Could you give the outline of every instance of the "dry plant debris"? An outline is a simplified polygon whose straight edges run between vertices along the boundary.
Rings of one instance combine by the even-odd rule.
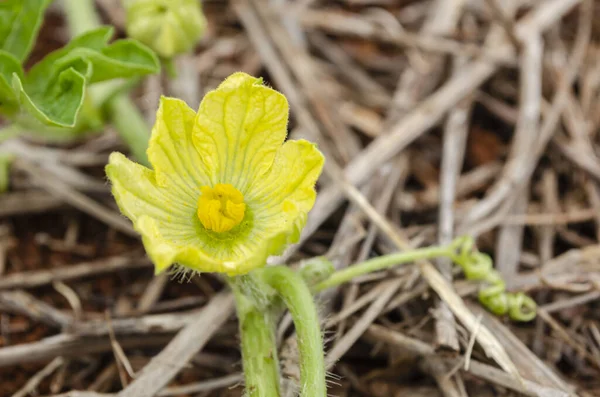
[[[147,78],[135,101],[151,120],[161,93],[179,96],[195,107],[203,94],[235,70],[261,76],[288,97],[292,110],[291,137],[316,140],[328,159],[317,202],[300,244],[273,261],[296,263],[305,258],[325,254],[339,267],[407,247],[446,243],[461,233],[475,235],[480,249],[491,254],[510,291],[528,291],[541,306],[536,321],[519,325],[482,311],[475,298],[477,286],[467,282],[448,262],[418,263],[362,278],[320,296],[331,375],[331,396],[600,396],[600,47],[600,0],[206,0],[207,34],[193,55],[178,58],[179,78],[170,81],[156,77]],[[101,170],[111,151],[124,148],[110,128],[104,133],[71,146],[45,146],[25,139],[0,142],[0,149],[19,154],[11,173],[10,192],[0,195],[0,396],[240,396],[242,380],[232,300],[218,277],[204,276],[181,282],[155,277],[128,222],[117,212]],[[33,58],[37,59],[65,43],[65,22],[59,5],[49,9]],[[297,370],[290,319],[284,317],[279,328],[287,395],[293,396]],[[105,21],[123,31],[123,12],[117,0],[96,1]]]

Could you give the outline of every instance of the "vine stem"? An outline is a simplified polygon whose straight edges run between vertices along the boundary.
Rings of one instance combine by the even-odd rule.
[[[347,268],[335,272],[326,279],[320,282],[314,287],[317,292],[345,283],[356,277],[399,265],[416,261],[436,258],[441,257],[448,257],[452,258],[454,255],[454,244],[449,244],[451,245],[422,248],[373,258]]]
[[[70,31],[73,36],[76,36],[99,27],[101,23],[100,19],[94,7],[93,1],[89,0],[63,0],[63,5],[67,18]]]
[[[256,282],[254,278],[244,276],[248,281],[244,280],[240,277],[229,279],[229,283],[235,297],[241,342],[246,394],[249,397],[280,397],[280,382],[279,365],[275,335],[275,323],[274,314],[270,311],[259,308],[253,298],[246,296],[239,282]]]
[[[123,94],[118,94],[109,100],[105,105],[110,115],[113,125],[138,161],[149,167],[149,163],[146,152],[148,146],[149,136],[149,129],[146,121],[130,98]]]
[[[319,319],[313,295],[303,278],[297,273],[285,266],[265,267],[262,271],[262,277],[268,285],[274,289],[282,299],[290,312],[293,320],[296,332],[300,359],[301,397],[327,397],[323,345]]]
[[[139,162],[147,166],[149,165],[146,152],[150,135],[150,130],[139,110],[126,94],[118,94],[106,101],[106,107],[110,120],[119,134],[128,146],[133,154]],[[63,6],[66,13],[69,27],[72,36],[76,36],[96,28],[100,26],[101,22],[92,0],[63,0]],[[91,97],[96,97],[101,96],[99,91],[100,87],[93,86],[88,88]]]

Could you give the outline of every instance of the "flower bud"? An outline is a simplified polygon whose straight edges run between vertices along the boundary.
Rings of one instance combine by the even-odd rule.
[[[138,40],[147,45],[163,58],[171,58],[176,55],[190,51],[200,39],[205,29],[206,21],[198,0],[126,0],[124,4],[127,16],[127,32],[130,37]]]

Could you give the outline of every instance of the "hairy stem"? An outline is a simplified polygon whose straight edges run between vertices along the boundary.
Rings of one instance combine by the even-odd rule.
[[[336,286],[340,285],[351,280],[356,277],[396,266],[402,264],[413,262],[419,260],[431,259],[439,257],[452,257],[454,253],[452,244],[448,246],[441,246],[416,249],[409,251],[391,254],[370,259],[339,271],[335,272],[326,279],[315,286],[315,291],[321,291]]]
[[[243,367],[245,379],[246,397],[280,397],[280,382],[279,365],[275,335],[275,326],[274,315],[271,311],[258,308],[256,300],[253,296],[248,296],[248,283],[257,283],[256,278],[245,276],[228,279],[236,299],[236,308],[238,317],[242,348]]]
[[[118,94],[107,101],[106,107],[110,121],[140,163],[148,166],[148,161],[146,155],[146,150],[150,136],[150,132],[149,128],[140,112],[126,94]],[[94,0],[63,0],[63,6],[66,13],[69,27],[72,35],[76,36],[96,28],[100,26],[100,20],[94,5]],[[88,91],[92,99],[101,93],[95,91],[95,87],[89,87]]]
[[[326,388],[325,369],[322,337],[318,315],[313,296],[309,288],[301,276],[285,266],[267,267],[261,272],[264,279],[278,294],[282,299],[292,315],[296,331],[300,358],[301,392],[301,397],[326,397],[327,393]]]

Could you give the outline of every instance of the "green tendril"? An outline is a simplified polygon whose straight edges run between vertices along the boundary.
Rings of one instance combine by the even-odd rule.
[[[523,293],[512,293],[506,291],[506,285],[500,274],[493,268],[492,260],[489,255],[480,252],[475,249],[473,239],[469,237],[462,237],[454,240],[453,245],[456,249],[455,255],[453,255],[452,260],[463,269],[467,279],[473,281],[481,281],[483,285],[480,290],[478,296],[479,300],[483,306],[496,315],[504,315],[508,314],[511,319],[515,321],[527,322],[535,318],[537,306],[534,300]]]
[[[316,257],[310,259],[302,264],[299,273],[309,287],[314,291],[314,286],[329,278],[335,271],[334,265],[325,257]]]

